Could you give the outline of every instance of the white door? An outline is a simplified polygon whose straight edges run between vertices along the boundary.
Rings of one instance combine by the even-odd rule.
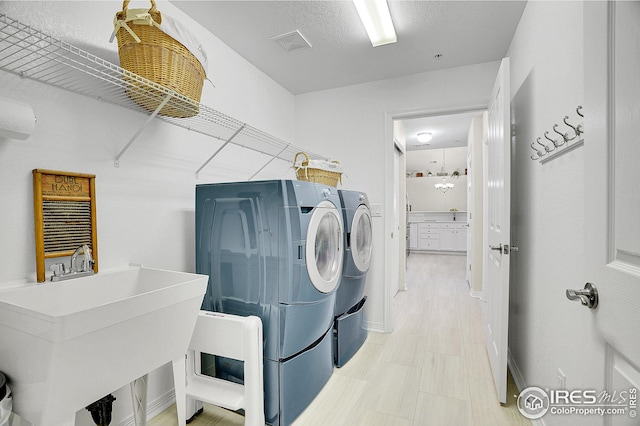
[[[309,277],[313,286],[322,293],[329,293],[335,290],[341,278],[344,253],[343,240],[343,226],[341,213],[332,202],[323,200],[314,209],[309,224],[307,232],[305,260]]]
[[[484,247],[484,266],[483,295],[486,300],[484,316],[485,322],[486,345],[499,401],[506,404],[507,369],[509,281],[510,231],[510,123],[509,58],[504,58],[501,63],[493,90],[488,113],[488,134],[487,139],[488,161],[488,181],[486,186],[488,198],[488,214],[487,229],[488,247]]]
[[[598,290],[599,304],[592,312],[596,327],[604,341],[606,350],[605,383],[608,390],[627,391],[629,396],[632,389],[640,390],[640,191],[638,187],[638,166],[640,162],[640,108],[640,86],[637,72],[640,66],[640,2],[585,2],[584,41],[585,69],[585,269],[585,280],[594,284]],[[607,425],[638,425],[637,410],[629,404],[627,415],[610,416]],[[585,283],[572,283],[574,289],[581,289]]]

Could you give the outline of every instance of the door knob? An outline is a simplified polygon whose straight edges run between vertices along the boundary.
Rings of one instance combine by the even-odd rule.
[[[576,290],[566,289],[566,295],[569,300],[580,300],[581,304],[591,309],[595,309],[598,304],[598,294],[597,289],[594,285],[590,283],[586,283],[583,290]]]

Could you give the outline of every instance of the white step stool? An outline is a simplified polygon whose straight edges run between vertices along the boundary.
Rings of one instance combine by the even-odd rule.
[[[173,362],[173,369],[178,420],[178,426],[186,426],[186,408],[187,398],[191,398],[235,411],[242,408],[245,412],[245,425],[264,425],[263,356],[263,337],[261,320],[255,316],[245,317],[206,311],[200,311],[186,357]],[[199,365],[200,353],[204,353],[244,361],[244,385],[200,374]]]

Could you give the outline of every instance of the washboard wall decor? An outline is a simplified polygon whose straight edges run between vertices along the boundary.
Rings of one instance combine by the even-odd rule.
[[[94,261],[93,270],[98,273],[98,259],[95,190],[95,175],[38,169],[34,169],[33,173],[34,191],[34,211],[37,275],[37,282],[45,282],[45,259],[67,256],[71,256],[78,247],[86,244],[90,247]]]

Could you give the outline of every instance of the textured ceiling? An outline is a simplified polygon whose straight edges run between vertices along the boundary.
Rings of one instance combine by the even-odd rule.
[[[373,48],[359,19],[354,5],[351,0],[313,1],[196,1],[172,0],[173,4],[188,14],[235,51],[293,94],[300,94],[429,71],[500,60],[505,56],[518,23],[526,5],[526,1],[492,1],[488,0],[468,1],[446,0],[432,1],[388,0],[399,42]],[[473,113],[441,117],[433,117],[404,120],[408,150],[440,148],[465,145]],[[297,30],[313,47],[287,51],[273,38]],[[415,147],[415,134],[428,129],[434,132],[434,138],[429,146]]]
[[[171,2],[201,24],[226,44],[293,94],[298,94],[440,69],[501,60],[505,55],[526,3],[522,1],[409,1],[388,0],[399,42],[373,48],[359,19],[352,1],[192,1],[174,0]],[[272,38],[297,29],[313,47],[286,51]],[[434,57],[439,54],[444,56],[439,60]]]

